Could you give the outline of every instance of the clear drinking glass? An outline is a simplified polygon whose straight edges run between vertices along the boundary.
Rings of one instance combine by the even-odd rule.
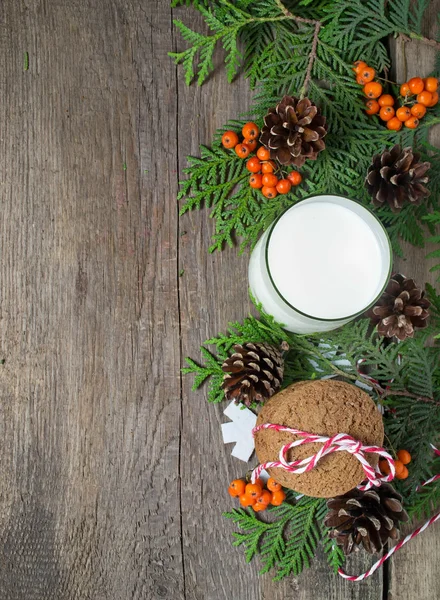
[[[392,266],[392,251],[390,241],[382,224],[372,212],[358,202],[337,195],[317,195],[300,201],[280,215],[262,236],[252,252],[249,267],[249,280],[251,292],[262,305],[266,312],[272,315],[290,331],[298,333],[309,333],[333,330],[359,316],[375,303],[382,294],[390,277]]]

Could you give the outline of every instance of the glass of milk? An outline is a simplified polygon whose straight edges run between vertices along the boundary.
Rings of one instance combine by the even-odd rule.
[[[252,252],[249,268],[249,279],[251,292],[262,305],[266,312],[272,315],[290,331],[298,333],[309,333],[333,330],[361,315],[380,297],[389,280],[392,266],[392,251],[390,241],[384,228],[375,215],[358,202],[337,195],[317,195],[303,200],[286,210],[265,232]]]

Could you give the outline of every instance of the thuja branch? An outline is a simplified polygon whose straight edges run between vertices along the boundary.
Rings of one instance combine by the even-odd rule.
[[[395,396],[406,397],[414,399],[419,402],[427,403],[432,404],[436,406],[440,406],[440,401],[438,401],[433,398],[412,393],[406,390],[398,390],[386,389],[382,388],[379,384],[375,384],[370,382],[369,384],[378,392],[382,399],[391,396]]]
[[[321,23],[317,21],[315,25],[313,40],[307,68],[306,74],[303,85],[300,92],[300,97],[303,98],[307,92],[311,76],[313,65],[317,55],[317,48],[319,32],[321,27]]]
[[[433,398],[432,397],[424,396],[410,392],[407,390],[395,390],[383,388],[380,384],[365,377],[360,373],[355,374],[346,372],[333,363],[331,359],[327,358],[324,353],[320,351],[316,348],[312,351],[304,348],[304,352],[316,357],[316,356],[332,370],[335,375],[354,381],[358,381],[374,389],[380,399],[395,396],[412,398],[419,402],[427,403],[436,406],[440,406],[440,402]]]
[[[298,22],[314,25],[314,34],[305,77],[303,85],[300,91],[300,98],[303,98],[307,92],[312,73],[313,65],[317,55],[317,46],[319,38],[319,34],[322,23],[319,21],[300,17],[290,12],[284,5],[281,0],[275,0],[275,3],[283,14],[287,17]]]
[[[288,10],[281,1],[282,0],[275,0],[275,3],[283,14],[287,17],[291,19],[296,21],[310,24],[315,24],[319,22],[314,20],[302,17],[295,15]]]

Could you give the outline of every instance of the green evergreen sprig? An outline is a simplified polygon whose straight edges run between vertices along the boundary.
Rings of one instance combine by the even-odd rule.
[[[372,202],[364,188],[364,179],[373,155],[396,143],[405,147],[411,145],[421,151],[423,160],[431,160],[429,199],[421,207],[407,206],[397,215],[386,206],[376,212],[387,227],[395,252],[401,256],[400,239],[422,248],[425,243],[424,219],[433,211],[440,211],[440,152],[429,143],[428,133],[431,126],[440,122],[440,104],[425,117],[418,129],[392,132],[364,113],[362,90],[355,80],[352,70],[352,61],[361,58],[386,75],[390,63],[384,40],[389,35],[404,35],[405,39],[420,38],[420,23],[427,1],[392,0],[373,0],[366,5],[361,0],[284,3],[279,0],[263,0],[259,2],[218,0],[211,2],[192,2],[203,16],[211,32],[207,35],[192,31],[181,21],[175,22],[190,47],[172,55],[176,61],[183,63],[187,84],[197,75],[199,84],[205,80],[212,68],[212,56],[217,42],[224,45],[226,70],[230,81],[241,67],[256,92],[253,105],[247,112],[245,119],[253,118],[260,125],[265,114],[284,94],[307,95],[320,107],[329,125],[325,151],[321,152],[316,161],[308,161],[302,169],[304,183],[287,194],[270,201],[248,185],[248,174],[242,160],[231,150],[226,152],[220,145],[221,134],[227,129],[240,130],[246,119],[228,123],[215,134],[212,149],[201,147],[201,158],[188,157],[189,167],[184,171],[188,178],[182,182],[178,200],[184,201],[180,213],[196,208],[209,207],[216,224],[211,251],[234,245],[236,237],[241,239],[241,250],[256,243],[260,235],[283,210],[309,195],[327,193],[344,195],[366,203]],[[386,84],[394,94],[398,95],[398,87]]]
[[[336,375],[343,380],[360,385],[369,392],[373,399],[383,406],[386,444],[394,454],[401,448],[409,450],[413,458],[407,480],[394,483],[404,498],[405,508],[415,516],[427,515],[440,506],[440,480],[419,491],[420,484],[440,472],[440,459],[434,455],[430,444],[440,444],[440,340],[432,346],[428,343],[431,337],[440,330],[440,296],[429,284],[426,291],[431,302],[431,324],[427,329],[418,331],[414,337],[397,344],[385,344],[372,328],[368,319],[360,319],[332,332],[312,335],[298,335],[288,332],[258,305],[259,317],[250,315],[241,322],[230,323],[227,332],[207,340],[206,345],[215,346],[212,353],[202,346],[203,364],[187,358],[189,366],[182,371],[195,375],[194,390],[211,377],[207,401],[220,402],[225,398],[221,386],[223,379],[222,363],[231,352],[233,345],[249,341],[278,345],[286,340],[290,347],[285,356],[283,388],[295,382]],[[271,508],[268,522],[262,520],[251,510],[235,509],[225,514],[242,530],[234,534],[234,545],[244,545],[247,561],[259,553],[262,563],[262,573],[275,568],[276,580],[292,573],[296,575],[309,564],[320,539],[330,565],[337,570],[343,559],[341,550],[335,547],[322,523],[326,510],[324,500],[303,497],[296,503],[291,492],[283,506]],[[362,374],[368,368],[368,376]]]
[[[386,206],[376,212],[387,228],[396,253],[401,255],[400,239],[424,247],[426,225],[430,242],[440,244],[437,227],[440,222],[440,151],[428,142],[429,127],[440,122],[440,105],[431,110],[418,129],[393,133],[363,113],[363,94],[355,81],[351,67],[353,60],[364,59],[387,78],[390,63],[385,40],[390,35],[408,41],[415,38],[438,48],[436,40],[426,40],[421,34],[421,22],[430,0],[372,0],[367,4],[361,0],[302,0],[298,2],[275,0],[174,0],[172,6],[193,5],[202,15],[210,32],[206,35],[192,30],[178,19],[175,23],[189,47],[170,55],[183,66],[188,85],[195,77],[200,86],[213,70],[213,55],[218,44],[223,47],[226,71],[229,82],[242,69],[255,93],[253,104],[239,120],[229,122],[215,134],[212,148],[201,147],[201,158],[190,157],[180,191],[181,213],[207,206],[216,223],[211,252],[233,244],[237,234],[241,239],[241,250],[256,243],[259,236],[284,209],[310,194],[336,193],[370,203],[363,181],[372,156],[397,143],[419,149],[423,160],[430,160],[430,197],[419,207],[408,205],[396,215]],[[286,340],[291,348],[285,357],[284,387],[292,382],[332,375],[363,386],[383,406],[387,443],[393,451],[405,446],[413,455],[409,479],[398,484],[408,511],[420,517],[440,505],[440,481],[419,491],[418,484],[439,472],[440,459],[435,457],[429,443],[437,444],[440,427],[440,296],[428,285],[432,315],[430,328],[398,345],[384,345],[365,318],[325,335],[299,336],[286,332],[274,319],[260,310],[259,318],[252,316],[230,325],[227,332],[205,342],[216,349],[202,348],[203,364],[190,359],[183,372],[195,375],[194,389],[208,381],[208,401],[219,402],[223,399],[221,366],[234,344],[246,341],[279,344]],[[269,201],[247,185],[248,174],[241,158],[221,147],[220,138],[225,129],[239,130],[250,117],[261,126],[264,114],[285,94],[309,96],[321,109],[329,124],[325,151],[302,168],[304,184],[288,194]],[[225,515],[240,527],[233,544],[245,546],[247,561],[259,553],[264,572],[274,568],[277,580],[291,573],[296,575],[309,564],[321,539],[330,565],[337,570],[344,558],[340,549],[329,539],[322,523],[326,510],[323,500],[303,498],[296,502],[290,493],[286,504],[272,508],[267,522],[248,510],[236,509]],[[384,88],[398,96],[398,86],[388,82]],[[369,371],[369,378],[359,372],[359,359]],[[431,335],[438,340],[434,347],[427,345]],[[440,258],[439,250],[434,250],[428,257]],[[440,53],[436,63],[440,70]]]
[[[293,495],[290,491],[286,500],[281,506],[270,508],[267,512],[269,516],[267,521],[257,517],[252,509],[234,509],[224,515],[238,526],[241,531],[233,533],[233,546],[244,546],[246,561],[249,562],[258,554],[262,565],[261,574],[275,570],[275,580],[279,580],[291,574],[297,577],[304,568],[308,567],[316,552],[319,542],[323,539],[323,546],[328,562],[335,571],[343,564],[343,552],[332,543],[327,536],[327,531],[322,522],[326,512],[326,503],[324,499],[305,497],[295,500]]]

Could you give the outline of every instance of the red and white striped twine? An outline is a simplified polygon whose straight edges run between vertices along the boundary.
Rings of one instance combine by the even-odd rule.
[[[383,448],[375,446],[365,446],[359,441],[347,434],[337,434],[331,437],[317,435],[280,425],[266,423],[255,427],[252,431],[253,435],[262,430],[269,429],[281,432],[286,432],[300,437],[300,439],[283,445],[280,451],[278,461],[268,461],[257,466],[252,473],[251,480],[254,484],[262,471],[269,468],[281,468],[291,473],[300,474],[312,470],[323,457],[337,451],[345,451],[350,453],[361,463],[366,476],[367,482],[357,487],[361,490],[367,490],[374,486],[380,486],[382,482],[388,482],[394,479],[395,473],[395,463],[391,455]],[[358,576],[351,576],[345,573],[342,568],[338,568],[339,575],[345,579],[355,582],[364,580],[371,575],[388,559],[408,542],[423,532],[431,525],[440,519],[440,511],[422,525],[400,541],[365,572]],[[323,445],[317,453],[304,459],[288,462],[286,456],[288,450],[308,443],[322,443]],[[387,460],[390,468],[390,473],[383,476],[377,466],[375,470],[368,462],[365,456],[366,453],[375,453]],[[421,484],[417,490],[439,479],[439,473]],[[431,444],[436,455],[440,456],[440,451]]]
[[[421,526],[416,529],[400,541],[383,556],[369,569],[364,573],[358,576],[353,576],[347,575],[341,567],[338,570],[339,575],[345,579],[355,582],[364,580],[371,575],[387,560],[396,552],[408,542],[423,532],[431,525],[440,519],[440,511],[434,515]],[[440,479],[440,474],[437,474],[421,484],[417,488],[418,491],[423,487],[439,479]],[[440,456],[440,452],[436,447],[431,444],[435,454]]]
[[[268,461],[257,466],[252,473],[252,483],[258,478],[262,470],[270,468],[282,468],[290,473],[301,474],[312,470],[324,456],[340,451],[345,451],[350,453],[361,463],[367,480],[365,484],[358,486],[362,490],[367,490],[374,486],[380,486],[382,482],[388,482],[394,479],[395,473],[394,459],[383,447],[364,445],[358,440],[347,434],[340,433],[331,437],[317,435],[280,425],[266,423],[253,428],[253,435],[262,430],[269,429],[281,432],[288,432],[301,438],[283,445],[280,451],[278,461]],[[287,461],[286,454],[290,449],[309,443],[319,443],[323,444],[317,453],[301,460]],[[382,475],[378,467],[372,467],[366,458],[366,453],[375,453],[387,460],[390,468],[390,474]]]
[[[358,576],[353,576],[347,575],[340,567],[338,570],[339,575],[345,579],[355,582],[364,580],[371,575],[387,560],[404,545],[412,539],[417,536],[438,520],[440,519],[440,512],[438,512],[421,526],[419,527],[400,541],[374,564],[371,568],[364,573]]]

